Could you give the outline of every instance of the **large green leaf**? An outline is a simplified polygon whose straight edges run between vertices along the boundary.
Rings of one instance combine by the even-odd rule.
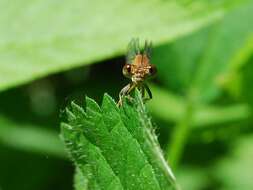
[[[68,118],[67,123],[61,123],[62,135],[68,150],[80,173],[76,176],[77,185],[77,189],[80,189],[80,179],[84,178],[87,181],[82,183],[89,189],[151,189],[157,190],[160,189],[175,189],[175,179],[162,154],[155,135],[153,131],[151,122],[147,115],[146,110],[138,93],[135,98],[130,104],[125,101],[123,105],[119,110],[115,103],[107,94],[104,97],[101,109],[92,99],[86,98],[86,111],[74,103],[72,103],[71,111],[68,107],[66,111]]]
[[[201,0],[188,2],[182,1],[164,1],[156,0],[144,1],[120,0],[102,1],[96,0],[90,1],[86,0],[62,1],[39,0],[33,1],[28,0],[18,1],[1,0],[0,6],[0,91],[17,85],[22,84],[46,75],[86,64],[117,55],[123,52],[128,41],[133,37],[138,36],[142,38],[146,37],[151,39],[156,43],[161,42],[170,41],[178,37],[189,33],[221,17],[224,13],[226,9],[232,5],[243,2],[238,0],[205,1]]]

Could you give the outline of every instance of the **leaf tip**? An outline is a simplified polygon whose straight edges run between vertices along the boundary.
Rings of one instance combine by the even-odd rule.
[[[86,109],[89,108],[96,111],[100,112],[100,108],[96,101],[91,98],[90,99],[87,95],[85,98],[86,105]]]
[[[102,106],[103,107],[104,107],[108,105],[112,105],[113,107],[117,107],[116,104],[115,100],[107,93],[105,93],[103,97]]]

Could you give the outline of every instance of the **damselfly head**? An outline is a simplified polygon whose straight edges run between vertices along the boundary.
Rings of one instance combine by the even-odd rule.
[[[156,74],[156,66],[150,63],[151,53],[151,49],[152,45],[151,42],[145,41],[145,44],[143,48],[140,48],[139,41],[139,39],[132,39],[128,45],[127,62],[124,66],[123,69],[123,73],[125,77],[130,78],[133,82],[138,83],[142,82],[146,79]]]

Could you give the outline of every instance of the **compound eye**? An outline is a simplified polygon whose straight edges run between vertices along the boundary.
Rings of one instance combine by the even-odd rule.
[[[126,77],[131,77],[132,73],[131,72],[131,64],[126,64],[125,66],[124,64],[123,71],[123,75]]]
[[[154,76],[157,72],[157,70],[155,65],[151,65],[149,69],[149,74],[150,76]]]

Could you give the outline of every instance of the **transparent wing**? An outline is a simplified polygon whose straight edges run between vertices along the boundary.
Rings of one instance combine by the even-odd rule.
[[[152,48],[152,42],[147,40],[145,40],[144,48],[143,46],[141,49],[139,40],[138,38],[134,38],[129,42],[127,50],[126,62],[129,64],[131,64],[134,59],[135,58],[137,54],[146,54],[149,59],[151,58]]]
[[[136,55],[141,53],[139,42],[139,39],[138,38],[134,38],[129,42],[127,50],[126,62],[129,64],[131,64],[134,59]]]
[[[145,40],[144,51],[143,49],[143,54],[146,54],[149,59],[151,58],[152,48],[152,42],[150,41]]]

